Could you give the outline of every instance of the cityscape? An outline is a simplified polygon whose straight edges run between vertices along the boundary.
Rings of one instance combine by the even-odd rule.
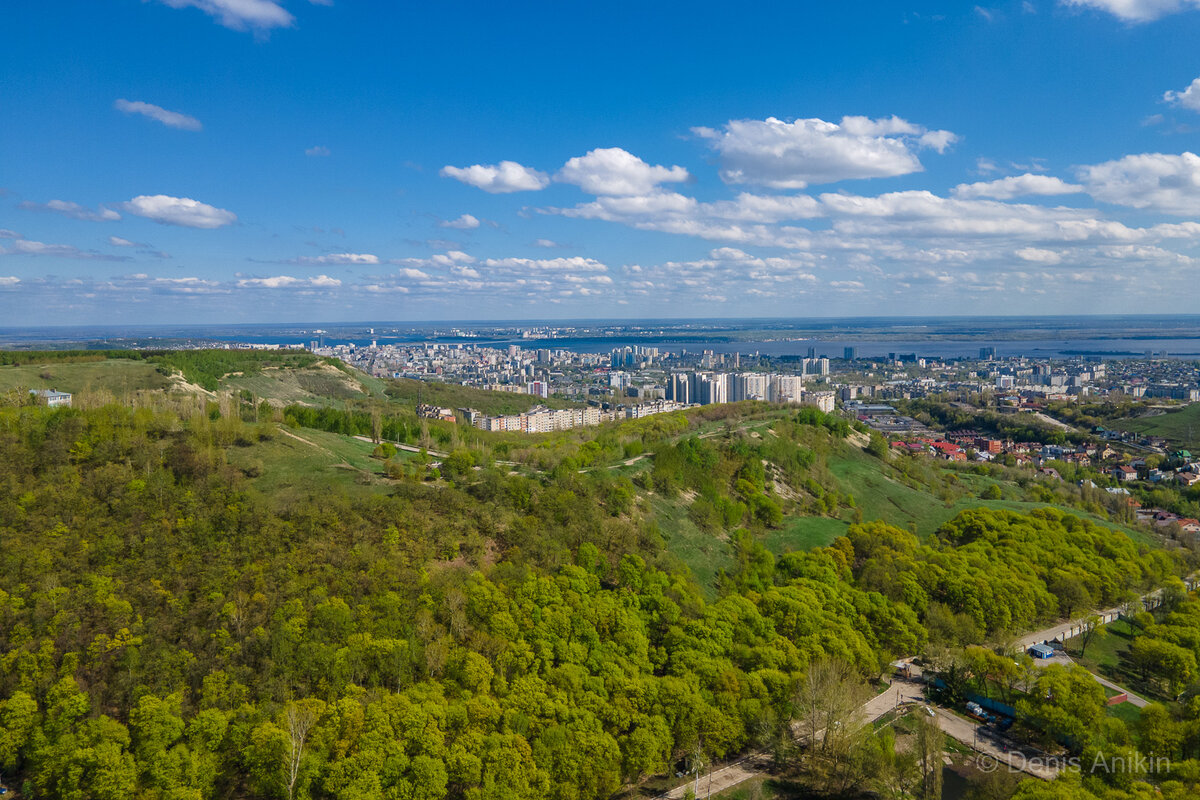
[[[5,0],[0,46],[0,800],[1198,800],[1200,784],[1200,0],[1052,0],[793,2],[352,2],[348,0]]]

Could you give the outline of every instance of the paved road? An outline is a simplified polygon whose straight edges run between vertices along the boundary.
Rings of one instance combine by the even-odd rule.
[[[1002,765],[1011,772],[1022,772],[1046,780],[1057,778],[1058,768],[1039,751],[1035,751],[1025,745],[1021,745],[1022,750],[1014,750],[1005,739],[993,730],[972,720],[957,716],[947,710],[935,707],[939,727],[945,734],[974,749],[981,754],[978,759],[981,769],[989,772]]]
[[[949,736],[977,750],[982,756],[992,759],[991,763],[1049,780],[1056,777],[1056,770],[1027,762],[1032,753],[1019,753],[1005,747],[1004,740],[998,737],[989,729],[937,706],[930,706],[934,711],[939,727]],[[755,753],[738,762],[720,768],[700,777],[698,782],[689,781],[659,796],[656,800],[681,800],[688,790],[698,786],[697,797],[704,797],[724,791],[762,774],[769,765],[770,759],[766,753]],[[926,705],[922,684],[913,681],[896,680],[885,692],[873,697],[860,708],[863,724],[870,724],[902,705]]]
[[[1139,708],[1143,708],[1148,705],[1148,701],[1136,695],[1124,688],[1094,673],[1092,673],[1096,680],[1102,685],[1119,693],[1123,693],[1127,694],[1127,702]]]

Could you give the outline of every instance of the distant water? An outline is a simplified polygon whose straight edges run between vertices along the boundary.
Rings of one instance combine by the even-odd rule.
[[[810,347],[817,354],[840,359],[846,347],[855,347],[859,358],[877,358],[893,353],[940,358],[977,357],[981,347],[994,347],[997,355],[1057,358],[1072,356],[1135,357],[1166,352],[1171,358],[1200,359],[1200,316],[1168,317],[1132,316],[1122,317],[980,318],[875,318],[824,320],[700,320],[474,322],[411,323],[389,322],[174,326],[86,326],[0,329],[0,349],[63,348],[162,348],[238,342],[252,344],[354,344],[358,346],[431,342],[560,349],[603,354],[616,347],[643,345],[670,352],[710,350],[720,353],[759,353],[777,357],[806,355]],[[523,338],[516,335],[520,328],[557,328],[557,338]],[[608,329],[612,335],[598,336],[591,333]]]

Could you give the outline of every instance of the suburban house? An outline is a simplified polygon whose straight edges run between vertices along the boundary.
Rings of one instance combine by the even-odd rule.
[[[1137,479],[1137,472],[1133,467],[1126,465],[1120,465],[1110,469],[1110,475],[1116,480],[1124,482],[1132,481]]]

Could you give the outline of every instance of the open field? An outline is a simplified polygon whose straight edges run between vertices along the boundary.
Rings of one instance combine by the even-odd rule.
[[[1200,404],[1195,403],[1179,409],[1156,415],[1116,421],[1110,425],[1116,429],[1163,437],[1180,446],[1193,451],[1200,450]]]
[[[319,494],[332,484],[357,494],[387,491],[390,482],[383,474],[383,462],[370,456],[374,445],[350,437],[308,429],[292,429],[277,425],[273,438],[243,447],[230,448],[229,462],[252,476],[252,485],[277,502],[286,504],[290,498]]]
[[[42,364],[0,365],[0,391],[10,391],[16,389],[52,389],[78,394],[90,391],[107,391],[117,395],[144,390],[168,389],[172,384],[171,380],[158,372],[154,363],[123,359],[90,361],[54,361]]]
[[[882,519],[897,527],[912,528],[923,538],[932,535],[939,527],[965,510],[982,507],[1008,510],[1025,513],[1038,508],[1055,507],[1048,503],[1019,500],[980,499],[976,490],[991,484],[1012,488],[1012,484],[972,475],[958,474],[960,484],[973,491],[946,501],[924,488],[913,488],[887,475],[877,460],[869,455],[848,449],[830,459],[830,470],[839,481],[843,490],[853,495],[865,521]],[[1124,533],[1138,543],[1151,543],[1150,538],[1144,531],[1096,516],[1080,509],[1063,509],[1070,513]]]
[[[256,398],[269,400],[275,405],[282,406],[292,404],[344,406],[347,400],[362,400],[370,396],[369,390],[359,378],[368,377],[360,374],[352,375],[333,366],[322,364],[318,366],[297,369],[268,367],[255,374],[247,375],[231,375],[221,381],[221,388],[250,391]]]

